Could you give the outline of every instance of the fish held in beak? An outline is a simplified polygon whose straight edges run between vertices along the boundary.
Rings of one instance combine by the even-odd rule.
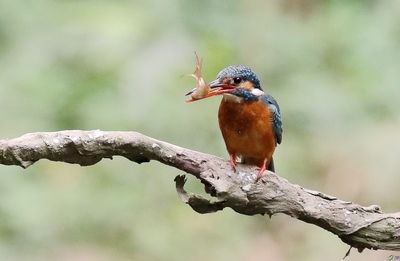
[[[190,99],[186,102],[191,102],[197,100],[205,98],[208,94],[210,90],[209,86],[207,85],[202,76],[202,59],[198,56],[196,52],[195,53],[196,62],[195,67],[195,71],[189,76],[193,77],[196,81],[196,87],[186,94],[185,93],[185,97],[190,95]]]
[[[196,62],[195,71],[190,76],[196,80],[196,87],[184,95],[186,96],[190,96],[189,100],[186,100],[186,102],[191,102],[226,93],[229,93],[233,91],[234,87],[230,85],[225,83],[221,83],[218,79],[213,81],[208,84],[205,82],[202,76],[202,59],[195,52]]]

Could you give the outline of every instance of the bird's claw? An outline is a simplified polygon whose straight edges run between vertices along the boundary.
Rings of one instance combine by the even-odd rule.
[[[237,165],[236,156],[235,154],[231,154],[230,157],[230,163],[233,171],[236,173],[236,169]]]
[[[260,168],[259,172],[257,174],[256,178],[256,182],[263,177],[265,171],[267,167],[268,160],[266,159],[264,159],[263,164]]]

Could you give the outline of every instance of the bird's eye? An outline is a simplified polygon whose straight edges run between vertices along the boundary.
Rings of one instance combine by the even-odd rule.
[[[243,80],[239,77],[235,77],[234,79],[233,77],[233,82],[236,84],[238,84]]]

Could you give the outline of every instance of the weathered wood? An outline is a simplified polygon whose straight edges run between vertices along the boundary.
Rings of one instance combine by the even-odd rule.
[[[14,139],[6,140],[0,140],[0,164],[7,165],[15,165],[26,168],[41,159],[79,164],[83,166],[95,164],[104,158],[111,158],[115,156],[122,156],[134,162],[141,163],[155,160],[167,165],[172,166],[196,177],[205,185],[205,189],[215,200],[211,201],[200,196],[191,194],[184,190],[185,179],[183,175],[175,178],[177,191],[183,201],[188,204],[196,211],[200,213],[210,213],[229,207],[239,213],[247,215],[266,214],[270,216],[277,213],[283,213],[308,223],[316,225],[337,235],[346,243],[360,251],[366,248],[392,250],[400,250],[400,212],[388,214],[383,213],[377,205],[365,207],[349,202],[344,201],[317,191],[312,191],[290,183],[285,179],[271,172],[267,173],[261,180],[255,183],[256,168],[239,164],[237,173],[233,173],[228,161],[214,156],[187,149],[148,137],[136,132],[109,132],[97,130],[91,131],[72,130],[56,132],[30,133]]]

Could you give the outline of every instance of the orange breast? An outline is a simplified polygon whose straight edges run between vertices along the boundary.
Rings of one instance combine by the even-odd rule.
[[[228,151],[231,154],[235,154],[245,159],[247,163],[260,165],[264,159],[271,159],[276,146],[276,140],[273,129],[272,116],[270,111],[263,101],[247,102],[242,102],[240,103],[224,98],[220,105],[218,116],[220,128]]]

